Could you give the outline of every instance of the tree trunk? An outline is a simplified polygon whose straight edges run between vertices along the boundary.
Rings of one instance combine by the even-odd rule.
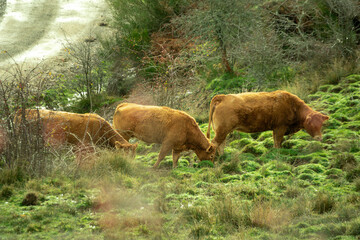
[[[222,61],[223,67],[224,67],[226,72],[229,73],[233,73],[233,69],[232,69],[228,60],[227,57],[226,47],[224,46],[222,46]]]

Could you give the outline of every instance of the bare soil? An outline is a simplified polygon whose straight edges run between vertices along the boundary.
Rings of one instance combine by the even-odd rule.
[[[0,0],[0,66],[4,67],[9,64],[25,62],[37,62],[49,59],[62,59],[64,54],[63,48],[65,44],[69,42],[84,41],[91,33],[96,34],[100,26],[106,16],[107,9],[105,0],[4,0]],[[4,51],[8,52],[5,55]]]

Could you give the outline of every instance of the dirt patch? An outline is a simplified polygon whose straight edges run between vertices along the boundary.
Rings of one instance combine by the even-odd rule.
[[[0,20],[0,51],[5,52],[6,50],[7,54],[0,54],[0,66],[11,64],[15,61],[18,62],[37,62],[61,55],[61,51],[66,42],[82,41],[89,36],[90,32],[96,34],[98,28],[104,28],[99,26],[107,12],[107,7],[104,0],[29,0],[25,1],[7,0],[8,1],[0,0],[0,17],[2,10],[3,16]],[[10,60],[10,56],[15,60]]]

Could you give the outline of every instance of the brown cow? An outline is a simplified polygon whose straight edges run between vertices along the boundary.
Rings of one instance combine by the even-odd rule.
[[[279,90],[272,92],[244,93],[238,94],[220,95],[214,96],[210,103],[209,124],[206,137],[210,138],[210,127],[211,123],[215,133],[215,138],[211,141],[222,151],[227,134],[235,130],[249,133],[260,132],[268,130],[273,130],[273,135],[275,148],[280,148],[284,135],[292,134],[304,128],[315,140],[322,140],[321,129],[323,122],[329,119],[329,117],[311,109],[305,102],[298,97],[288,92]]]
[[[124,139],[118,132],[114,130],[108,122],[97,114],[81,114],[58,111],[44,110],[29,109],[24,112],[27,121],[31,122],[36,121],[40,118],[41,121],[42,133],[45,139],[49,143],[68,143],[76,145],[83,143],[93,143],[97,145],[105,145],[119,149],[130,150],[134,155],[137,144],[131,144]],[[21,122],[22,113],[20,109],[15,116],[15,123]]]
[[[113,119],[114,127],[127,141],[132,137],[135,137],[143,141],[150,143],[157,143],[162,144],[158,159],[153,168],[157,168],[165,156],[172,150],[173,166],[175,168],[181,152],[191,149],[196,153],[200,160],[213,160],[216,150],[215,148],[201,131],[194,118],[182,111],[172,109],[167,107],[151,106],[147,106],[129,103],[124,103],[117,106]]]

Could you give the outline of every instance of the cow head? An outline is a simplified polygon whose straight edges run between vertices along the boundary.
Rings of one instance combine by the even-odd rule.
[[[215,157],[216,149],[215,145],[211,143],[209,147],[205,150],[196,149],[194,150],[196,154],[200,160],[209,160],[213,162]]]
[[[138,145],[138,143],[134,144],[126,143],[120,143],[119,141],[115,141],[115,148],[118,149],[123,149],[125,152],[130,153],[133,155],[131,156],[135,156],[136,152],[136,149]]]
[[[316,112],[314,112],[307,115],[304,123],[304,127],[307,132],[316,140],[317,140],[321,141],[322,139],[321,129],[324,121],[328,120],[329,118],[330,117],[323,114]]]

